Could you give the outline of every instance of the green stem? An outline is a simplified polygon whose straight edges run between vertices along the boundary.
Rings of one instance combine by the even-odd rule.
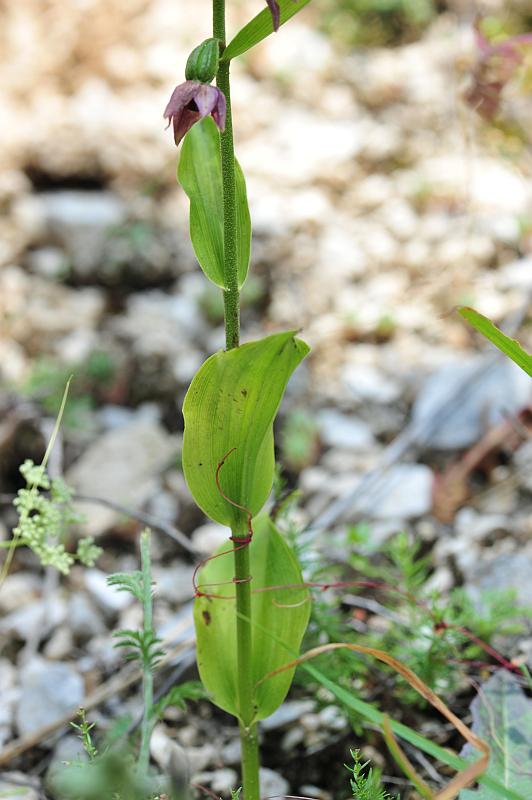
[[[235,164],[230,91],[230,62],[222,62],[219,67],[217,78],[217,86],[224,93],[226,100],[226,121],[225,130],[221,135],[221,155],[224,219],[224,270],[225,274],[224,307],[226,342],[226,349],[233,349],[239,345],[240,329],[240,297],[238,279],[236,220]],[[213,36],[221,41],[223,50],[226,44],[225,25],[225,0],[213,0]]]
[[[252,657],[251,600],[249,547],[245,546],[235,550],[236,626],[239,718],[242,766],[242,781],[245,800],[260,800],[258,737],[255,715]],[[235,164],[231,107],[229,62],[221,62],[217,77],[217,86],[225,94],[227,107],[225,132],[221,134],[221,154],[224,220],[224,261],[226,288],[224,292],[224,306],[226,345],[228,350],[238,347],[240,335],[240,304],[236,236]],[[225,20],[225,0],[213,0],[213,36],[221,41],[223,50],[226,43]],[[247,536],[247,531],[235,527],[232,532],[234,538]]]
[[[153,675],[149,657],[143,660],[143,677],[142,681],[143,691],[143,716],[141,726],[141,741],[138,764],[138,772],[143,778],[147,774],[150,756],[150,742],[153,725],[152,717],[153,705]],[[146,530],[141,533],[140,541],[143,584],[143,626],[144,634],[149,636],[153,631],[151,566],[150,555],[150,532]]]

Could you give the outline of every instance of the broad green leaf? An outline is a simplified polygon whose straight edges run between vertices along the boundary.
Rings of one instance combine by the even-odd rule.
[[[473,721],[472,730],[490,745],[491,753],[489,766],[485,774],[503,784],[505,788],[521,793],[525,797],[532,797],[532,702],[526,695],[515,676],[504,670],[498,670],[483,686],[471,705]],[[460,794],[460,800],[498,800],[499,795],[495,789],[485,785],[475,790],[463,790]],[[467,745],[462,754],[467,757],[472,753]]]
[[[227,288],[224,269],[223,216],[223,198],[220,141],[220,134],[212,118],[207,117],[192,127],[185,137],[179,162],[177,178],[190,200],[190,235],[197,258],[207,277],[221,288]],[[238,277],[240,288],[245,281],[249,264],[251,240],[251,223],[248,205],[245,180],[239,164],[235,161],[236,213]]]
[[[246,508],[254,516],[260,511],[270,493],[274,474],[274,453],[272,425],[290,375],[310,349],[290,331],[248,343],[229,351],[218,352],[204,363],[194,378],[185,398],[183,409],[185,423],[182,459],[184,473],[190,490],[197,504],[212,519],[239,532],[245,531],[247,516],[224,498],[216,483],[217,469],[226,456],[225,462],[218,472],[222,492],[232,501]]]
[[[471,308],[463,306],[458,308],[458,312],[465,319],[477,330],[494,344],[501,351],[511,359],[529,375],[532,376],[532,356],[524,350],[516,340],[510,338],[501,331],[487,318]]]
[[[221,60],[227,61],[241,55],[266,38],[273,32],[273,24],[271,12],[266,8],[258,14],[238,32],[228,45],[224,51]],[[280,14],[280,26],[288,20],[300,11],[311,0],[279,0]]]
[[[254,533],[250,548],[250,567],[252,594],[251,618],[260,628],[252,628],[252,651],[251,668],[254,685],[267,674],[287,662],[293,652],[298,653],[310,614],[310,599],[308,590],[304,587],[299,566],[287,543],[266,514],[262,514],[254,520]],[[236,654],[236,611],[234,599],[199,597],[194,602],[194,616],[197,639],[197,660],[201,678],[214,703],[234,716],[238,716],[237,684],[238,678]],[[199,573],[199,588],[204,585],[204,591],[230,598],[234,597],[235,587],[231,581],[234,575],[234,561],[229,542],[217,551],[225,554],[208,561]],[[257,719],[268,717],[283,701],[292,681],[294,670],[282,673],[257,687],[255,699]],[[261,593],[252,591],[268,586],[291,586]],[[261,631],[274,631],[274,639]]]

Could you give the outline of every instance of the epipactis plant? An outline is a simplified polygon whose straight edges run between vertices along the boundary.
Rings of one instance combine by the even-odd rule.
[[[163,115],[172,125],[176,145],[183,141],[177,176],[190,201],[190,233],[196,256],[206,276],[224,292],[226,350],[209,357],[195,376],[184,401],[183,469],[189,487],[199,507],[213,520],[229,528],[232,547],[225,546],[200,568],[196,585],[195,617],[199,672],[213,702],[239,720],[241,737],[244,800],[260,800],[257,721],[270,715],[283,701],[291,683],[294,667],[265,680],[299,650],[310,614],[309,596],[293,553],[267,514],[260,513],[271,491],[274,478],[273,423],[289,378],[310,348],[290,330],[240,345],[240,291],[246,279],[250,261],[251,225],[244,175],[234,156],[229,71],[231,60],[260,42],[310,1],[306,0],[269,0],[266,7],[226,45],[225,0],[213,0],[213,35],[193,50],[186,64],[185,81],[175,88]],[[278,586],[274,596],[266,590]],[[275,638],[263,635],[270,630]]]
[[[242,754],[242,781],[245,800],[260,800],[257,722],[273,713],[286,697],[296,665],[330,650],[346,649],[387,663],[441,713],[482,755],[468,766],[456,761],[453,766],[465,768],[436,796],[416,774],[394,738],[394,730],[405,736],[405,728],[382,721],[385,739],[395,759],[424,797],[450,800],[486,770],[490,751],[411,670],[382,650],[341,642],[319,646],[300,657],[299,650],[310,616],[310,596],[294,554],[268,514],[263,511],[274,481],[273,423],[289,378],[310,349],[292,330],[240,345],[240,291],[246,279],[250,261],[251,225],[244,176],[234,154],[229,73],[231,60],[250,50],[306,5],[310,0],[273,0],[226,45],[225,0],[213,0],[213,35],[193,50],[186,65],[185,81],[175,88],[163,116],[172,123],[176,145],[183,141],[177,176],[190,201],[190,234],[197,259],[207,278],[223,290],[226,349],[209,357],[193,379],[182,408],[185,422],[182,460],[185,477],[194,499],[207,516],[230,529],[231,546],[224,545],[195,572],[195,618],[199,674],[213,702],[239,720]]]

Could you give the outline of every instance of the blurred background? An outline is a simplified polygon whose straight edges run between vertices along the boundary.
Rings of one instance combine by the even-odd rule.
[[[374,548],[400,529],[417,538],[433,559],[432,584],[441,589],[516,585],[522,602],[531,604],[530,382],[478,340],[452,310],[458,304],[472,304],[531,347],[532,237],[530,47],[502,90],[495,115],[478,114],[472,101],[483,90],[474,22],[480,16],[484,36],[494,41],[532,30],[532,12],[526,0],[314,0],[291,22],[234,65],[232,94],[237,156],[246,174],[253,226],[252,264],[243,295],[243,340],[288,328],[298,328],[313,350],[292,381],[278,425],[278,452],[286,487],[301,489],[298,525],[328,528],[327,558],[340,560],[365,537],[345,539],[346,526],[365,521]],[[183,81],[187,53],[210,33],[210,2],[203,0],[0,0],[0,456],[1,534],[8,538],[14,519],[11,496],[23,483],[17,468],[25,458],[41,459],[69,375],[74,375],[53,468],[81,494],[110,499],[173,525],[206,553],[226,534],[205,520],[190,499],[179,465],[182,430],[181,402],[193,376],[207,355],[224,346],[222,298],[199,270],[188,237],[188,201],[175,179],[178,152],[161,114],[175,85]],[[108,636],[93,614],[91,633],[72,626],[71,595],[61,595],[56,617],[38,631],[23,627],[8,590],[0,599],[2,635],[12,639],[4,654],[11,664],[30,646],[47,660],[68,660],[77,646],[91,644],[96,671],[111,668],[101,656]],[[85,503],[86,531],[108,546],[92,578],[75,571],[69,585],[112,626],[123,611],[106,598],[98,573],[134,566],[138,522],[103,505]],[[190,597],[191,557],[169,540],[156,543],[162,615]],[[9,579],[17,590],[17,606],[36,606],[45,588],[32,557],[19,551]],[[265,6],[261,0],[228,1],[229,35]],[[1,727],[4,741],[27,728],[14,716]],[[355,488],[371,475],[362,497]],[[531,639],[518,645],[530,657]]]

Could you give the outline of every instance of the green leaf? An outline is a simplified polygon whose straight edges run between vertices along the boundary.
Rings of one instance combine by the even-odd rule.
[[[488,743],[491,749],[490,762],[485,775],[501,782],[505,788],[521,793],[525,797],[530,797],[532,790],[532,702],[526,695],[515,676],[504,670],[498,670],[483,686],[471,705],[473,720],[472,730]],[[485,785],[476,790],[463,790],[460,795],[460,800],[497,800],[500,795],[491,787]],[[470,747],[466,745],[462,754],[467,757],[473,755]]]
[[[221,61],[228,61],[244,53],[273,33],[273,24],[271,11],[266,7],[238,32],[225,49],[222,56]],[[280,14],[280,26],[288,20],[300,11],[311,0],[279,0]]]
[[[258,626],[253,631],[251,667],[254,685],[271,671],[286,663],[294,652],[298,653],[310,614],[310,599],[308,590],[304,587],[299,566],[287,543],[266,514],[261,514],[254,522],[254,533],[250,548],[250,572],[252,576],[252,623]],[[237,687],[238,676],[236,652],[236,611],[234,599],[199,597],[194,602],[194,616],[197,638],[198,665],[201,678],[214,703],[234,716],[238,716]],[[224,543],[217,553],[226,553],[208,561],[199,573],[199,583],[206,592],[233,598],[236,591],[232,579],[234,572],[234,562],[231,547]],[[258,720],[269,716],[284,700],[292,680],[294,669],[283,673],[257,686],[255,699]],[[253,592],[253,590],[269,586],[291,586],[265,592]],[[276,638],[272,638],[261,631],[273,631]]]
[[[179,162],[177,178],[190,200],[190,234],[196,256],[207,277],[221,288],[227,288],[224,266],[223,219],[223,196],[219,130],[211,117],[207,117],[192,127],[185,137]],[[238,279],[240,288],[245,282],[249,265],[251,241],[251,223],[247,199],[245,179],[239,164],[235,162],[236,215]]]
[[[488,339],[501,351],[511,359],[530,376],[532,376],[532,356],[524,350],[516,340],[510,338],[497,328],[490,320],[473,309],[468,307],[463,306],[458,308],[458,312],[465,319],[478,331]]]
[[[219,465],[226,458],[219,472],[219,480],[223,493],[234,502],[247,508],[254,517],[263,506],[272,487],[274,472],[273,422],[290,375],[309,351],[308,346],[290,331],[248,343],[227,352],[222,351],[210,357],[202,366],[194,378],[185,398],[183,409],[185,424],[182,460],[185,477],[196,503],[212,519],[239,532],[246,531],[247,516],[223,497],[216,483],[216,476]]]

